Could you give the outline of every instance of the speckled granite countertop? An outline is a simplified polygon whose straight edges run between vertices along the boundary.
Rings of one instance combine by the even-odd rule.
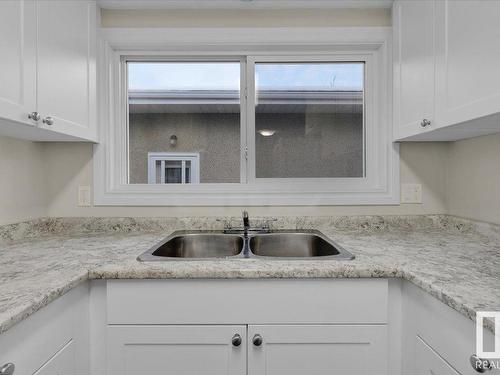
[[[313,277],[350,278],[368,277],[385,278],[402,278],[415,284],[454,309],[473,320],[478,310],[500,310],[500,227],[446,216],[371,216],[367,217],[311,217],[281,218],[273,225],[277,228],[318,229],[354,254],[357,259],[350,261],[270,261],[246,259],[234,260],[140,263],[135,258],[175,229],[218,229],[222,224],[210,218],[144,219],[97,219],[45,219],[0,227],[0,334],[77,285],[89,279],[146,278],[309,278]]]

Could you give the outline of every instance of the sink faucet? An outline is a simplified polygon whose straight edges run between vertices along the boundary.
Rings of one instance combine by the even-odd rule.
[[[242,216],[243,220],[243,224],[244,234],[247,235],[250,228],[248,212],[247,211],[243,211]]]
[[[235,233],[240,234],[243,232],[244,236],[247,237],[249,233],[267,233],[271,232],[270,223],[271,221],[275,221],[278,219],[272,218],[268,220],[264,220],[264,223],[260,226],[252,228],[249,221],[249,216],[246,210],[242,212],[243,226],[241,227],[232,227],[230,221],[226,221],[221,219],[216,220],[224,222],[224,226],[223,233]]]

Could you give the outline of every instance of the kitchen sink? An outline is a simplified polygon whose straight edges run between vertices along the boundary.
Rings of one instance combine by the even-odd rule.
[[[353,255],[332,241],[320,232],[315,230],[291,230],[287,231],[277,231],[261,233],[250,233],[242,231],[241,233],[225,233],[221,231],[178,231],[173,233],[165,239],[138,257],[139,261],[195,260],[218,259],[258,258],[265,259],[326,259],[347,260],[354,259]]]
[[[244,237],[239,235],[225,234],[221,232],[211,232],[205,231],[195,232],[177,231],[158,244],[148,251],[141,255],[138,259],[142,261],[156,261],[169,259],[192,259],[215,258],[224,258],[235,257],[243,252],[244,242]]]
[[[279,232],[263,234],[250,237],[249,244],[251,251],[255,256],[262,257],[295,258],[319,258],[326,257],[338,259],[353,259],[354,257],[348,252],[324,236],[321,232],[315,231],[297,231],[287,232]]]

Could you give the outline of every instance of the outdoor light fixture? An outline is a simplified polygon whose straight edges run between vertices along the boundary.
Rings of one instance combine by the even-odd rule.
[[[274,130],[266,129],[262,129],[258,131],[262,136],[267,137],[274,135],[276,131]]]
[[[170,144],[172,147],[176,147],[178,138],[177,137],[176,135],[172,135],[170,138]]]

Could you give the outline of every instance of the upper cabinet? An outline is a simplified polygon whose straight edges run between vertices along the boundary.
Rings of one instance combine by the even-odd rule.
[[[450,141],[500,132],[500,71],[496,65],[500,57],[500,45],[498,41],[500,34],[500,24],[497,20],[497,16],[500,12],[500,2],[461,1],[439,0],[411,1],[397,0],[394,5],[393,13],[394,21],[394,125],[395,141]]]
[[[5,37],[1,38],[0,42],[3,65],[0,74],[0,135],[4,135],[42,141],[96,141],[96,21],[97,17],[95,1],[81,0],[13,0],[0,2],[0,31]]]
[[[395,113],[394,120],[397,132],[397,137],[401,138],[427,131],[422,125],[424,121],[432,121],[434,117],[435,52],[434,43],[434,4],[430,1],[408,1],[395,3],[393,15],[394,19],[394,93]]]
[[[36,111],[36,5],[34,1],[20,0],[0,1],[0,58],[2,63],[0,71],[0,117],[20,122],[34,124],[28,117],[31,111]]]

